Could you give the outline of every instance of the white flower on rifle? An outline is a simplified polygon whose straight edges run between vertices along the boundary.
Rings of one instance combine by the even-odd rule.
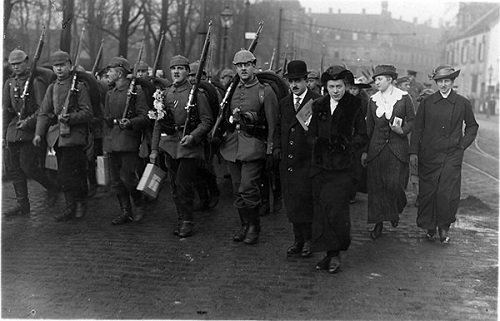
[[[148,117],[151,119],[159,120],[164,118],[166,113],[165,109],[164,108],[164,100],[166,91],[165,90],[157,89],[153,95],[154,100],[153,104],[154,110],[152,110],[148,111]]]

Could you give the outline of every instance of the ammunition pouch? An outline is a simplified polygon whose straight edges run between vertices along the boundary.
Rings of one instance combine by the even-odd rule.
[[[264,117],[259,117],[259,112],[245,112],[241,113],[237,113],[239,117],[234,117],[232,123],[228,121],[228,131],[233,133],[235,129],[242,130],[249,136],[264,140],[267,138],[268,129],[267,122]]]

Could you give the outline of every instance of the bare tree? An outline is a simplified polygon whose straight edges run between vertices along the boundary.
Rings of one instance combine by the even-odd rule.
[[[71,44],[72,36],[71,32],[74,15],[74,7],[75,5],[74,0],[63,0],[63,19],[61,25],[62,28],[60,40],[60,49],[69,53],[71,49]]]

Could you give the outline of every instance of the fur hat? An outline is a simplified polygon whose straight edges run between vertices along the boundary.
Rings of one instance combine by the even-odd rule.
[[[346,80],[348,84],[354,84],[354,76],[351,71],[342,66],[336,65],[329,67],[321,76],[321,83],[325,85],[329,80]]]

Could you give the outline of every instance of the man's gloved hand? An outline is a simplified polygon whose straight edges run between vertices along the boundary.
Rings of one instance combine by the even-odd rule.
[[[180,142],[181,146],[185,147],[189,147],[193,145],[194,143],[194,137],[191,135],[187,135],[183,137]]]
[[[416,154],[410,154],[410,162],[411,164],[414,168],[418,168],[418,155]]]
[[[149,156],[150,162],[150,163],[155,164],[156,164],[156,162],[158,158],[158,151],[156,150],[152,150]]]
[[[119,121],[119,127],[122,129],[128,129],[132,128],[132,125],[130,120],[126,118],[124,118]]]
[[[274,160],[279,161],[277,160],[281,160],[281,148],[275,148],[273,151],[273,156]]]

